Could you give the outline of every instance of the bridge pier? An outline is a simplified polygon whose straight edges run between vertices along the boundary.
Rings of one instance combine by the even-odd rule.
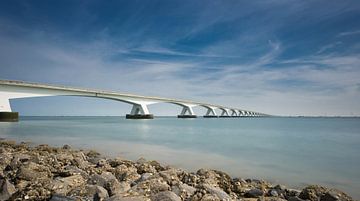
[[[218,117],[225,118],[230,117],[229,113],[229,109],[224,108],[220,108],[221,111],[222,109],[222,112],[220,116]]]
[[[12,112],[10,104],[9,98],[0,93],[0,122],[16,122],[19,120],[19,116],[18,112]]]
[[[17,122],[19,120],[19,116],[18,112],[0,112],[0,122]]]
[[[197,118],[197,117],[192,108],[192,106],[188,105],[183,105],[182,104],[183,108],[180,115],[176,116],[179,118]]]
[[[236,111],[237,110],[231,109],[231,117],[238,117],[238,115]]]
[[[217,115],[214,107],[207,107],[207,111],[205,115],[202,117],[207,118],[217,118],[218,116]]]
[[[126,119],[152,119],[154,118],[153,114],[150,114],[146,104],[133,104],[133,106],[130,114],[126,114]]]

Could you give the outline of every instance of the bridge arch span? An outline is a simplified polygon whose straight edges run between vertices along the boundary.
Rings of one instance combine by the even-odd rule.
[[[13,99],[34,97],[57,96],[75,96],[97,98],[108,99],[127,103],[133,105],[131,112],[127,114],[127,118],[153,118],[153,115],[149,111],[147,106],[152,104],[161,103],[168,103],[178,105],[183,108],[180,115],[177,117],[184,118],[192,118],[196,117],[192,107],[200,106],[207,109],[207,114],[203,117],[217,117],[215,109],[219,109],[222,110],[222,115],[226,113],[228,117],[231,110],[232,112],[232,117],[237,111],[244,111],[245,114],[250,116],[265,116],[261,113],[258,113],[216,105],[197,102],[193,101],[173,99],[168,98],[145,96],[112,92],[97,90],[84,89],[60,86],[55,86],[35,83],[31,83],[18,81],[0,80],[0,113],[12,112],[9,99]]]

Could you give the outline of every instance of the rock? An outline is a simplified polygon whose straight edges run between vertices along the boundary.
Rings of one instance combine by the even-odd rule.
[[[279,195],[278,191],[273,189],[274,190],[270,190],[269,193],[269,195],[274,197],[278,197]]]
[[[68,172],[65,174],[69,174],[69,176],[73,175],[77,175],[80,174],[83,178],[87,180],[89,176],[88,173],[81,169],[75,166],[69,165],[67,166],[65,166],[63,170],[63,172]],[[64,177],[66,176],[61,176]]]
[[[133,191],[138,193],[142,195],[146,195],[155,194],[162,191],[166,191],[170,190],[170,186],[160,177],[161,178],[155,178],[148,180],[143,181],[133,186],[130,191]]]
[[[264,195],[264,192],[262,190],[255,188],[256,189],[252,189],[247,192],[246,192],[244,196],[248,198],[256,198],[260,197]]]
[[[150,201],[150,199],[143,196],[132,196],[126,197],[119,195],[114,195],[107,199],[104,200],[107,201]]]
[[[202,197],[200,201],[230,201],[228,200],[222,200],[215,195],[207,194],[206,194],[203,196]]]
[[[180,180],[179,175],[183,175],[184,173],[184,171],[179,169],[171,168],[168,169],[160,172],[159,171],[159,175],[170,185],[175,184],[180,182]]]
[[[218,187],[215,187],[208,184],[205,184],[202,186],[206,191],[207,192],[212,195],[216,195],[216,197],[217,197],[221,200],[231,200],[231,198],[228,194]]]
[[[68,150],[72,148],[71,147],[70,145],[63,145],[62,149]]]
[[[90,177],[88,181],[89,184],[92,184],[101,186],[108,190],[108,191],[110,195],[114,195],[117,193],[122,193],[130,189],[130,185],[124,182],[120,183],[116,178],[111,172],[103,172],[101,175],[95,174],[91,176]]]
[[[16,191],[15,186],[6,179],[2,178],[0,180],[0,200],[6,200],[10,198]]]
[[[107,167],[105,166],[109,165],[106,160],[107,159],[100,159],[99,161],[98,159],[97,166],[98,167]]]
[[[96,186],[96,193],[95,193],[93,198],[95,198],[92,200],[97,201],[101,201],[109,197],[109,195],[106,189],[100,186]]]
[[[86,157],[84,153],[82,152],[78,152],[73,154],[74,158],[72,161],[72,163],[76,166],[81,169],[85,169],[89,166],[89,162],[88,162]]]
[[[132,183],[138,180],[141,176],[141,175],[137,173],[137,171],[136,167],[130,165],[128,166],[124,164],[121,164],[115,168],[115,174],[119,181],[124,181],[130,183]]]
[[[62,153],[58,153],[55,155],[58,162],[59,162],[63,165],[72,165],[71,162],[71,161],[75,160],[74,159],[73,155],[68,152],[60,152]]]
[[[94,198],[94,200],[98,200],[102,200],[109,197],[107,190],[101,186],[93,185],[86,185],[84,190],[86,191],[82,195],[90,198]],[[95,198],[96,196],[96,199]]]
[[[131,189],[131,187],[129,183],[125,182],[120,182],[119,185],[119,187],[115,193],[122,193],[126,192]]]
[[[152,177],[153,175],[153,173],[143,173],[138,181],[139,182],[144,181]]]
[[[156,201],[181,201],[181,198],[173,192],[169,191],[163,191],[165,192],[160,192],[152,196],[151,195],[151,200]]]
[[[317,201],[320,197],[323,194],[327,191],[326,188],[316,185],[312,185],[307,187],[302,190],[299,196],[299,198],[306,200]]]
[[[344,193],[338,190],[334,189],[330,189],[330,190],[325,193],[326,194],[321,195],[320,200],[321,201],[348,201],[352,200],[352,198]]]
[[[287,200],[282,198],[276,197],[261,197],[256,200],[258,201],[287,201]]]
[[[290,201],[304,201],[304,200],[296,196],[290,196],[292,197],[288,197],[287,200]]]
[[[69,177],[61,178],[59,177],[54,180],[50,185],[50,189],[56,193],[57,194],[61,195],[65,195],[73,189],[77,187],[79,187],[85,184],[85,182],[84,178],[80,175],[74,175]]]
[[[137,170],[138,174],[149,173],[153,173],[153,175],[156,171],[155,167],[154,167],[149,163],[145,162],[147,163],[141,163],[141,164],[137,166]]]
[[[182,182],[191,186],[196,186],[200,181],[200,179],[198,175],[193,173],[184,173],[184,174],[181,180]]]
[[[57,195],[53,195],[50,200],[51,201],[77,201],[79,200],[75,198],[70,196]]]
[[[286,189],[286,190],[281,192],[281,195],[285,195],[285,197],[297,197],[299,196],[301,192],[300,190],[292,189]]]
[[[193,187],[186,184],[180,183],[177,184],[172,186],[172,191],[184,200],[187,199],[188,199],[195,193],[196,189]]]
[[[20,179],[29,181],[42,180],[42,179],[45,180],[51,178],[51,173],[48,167],[31,162],[29,162],[20,167],[17,173],[17,178]]]
[[[230,176],[223,172],[216,170],[211,170],[201,169],[197,171],[197,175],[201,176],[200,177],[201,183],[204,183],[219,187],[225,191],[225,192],[230,193],[233,187],[232,186],[232,180]]]
[[[149,164],[155,168],[157,172],[164,171],[165,169],[160,163],[154,160],[152,161],[150,161]]]

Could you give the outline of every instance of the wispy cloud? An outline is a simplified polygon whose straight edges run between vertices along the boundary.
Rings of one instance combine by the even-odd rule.
[[[337,35],[340,37],[344,36],[355,35],[360,34],[360,30],[356,30],[354,31],[342,32],[339,34]]]

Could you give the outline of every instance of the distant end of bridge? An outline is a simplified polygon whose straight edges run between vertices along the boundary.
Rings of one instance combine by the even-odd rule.
[[[53,96],[78,96],[108,99],[127,103],[133,105],[130,113],[125,115],[127,119],[153,119],[154,115],[149,112],[148,105],[159,103],[169,103],[182,107],[181,113],[178,116],[178,118],[196,118],[197,116],[192,109],[195,107],[204,107],[207,111],[203,118],[234,117],[265,117],[270,115],[258,112],[212,104],[193,101],[158,97],[136,95],[98,90],[77,88],[64,86],[57,86],[44,84],[10,80],[0,80],[0,121],[5,121],[9,122],[14,121],[18,121],[19,116],[18,112],[13,112],[11,108],[10,101],[12,99]],[[216,111],[221,111],[219,116]]]

